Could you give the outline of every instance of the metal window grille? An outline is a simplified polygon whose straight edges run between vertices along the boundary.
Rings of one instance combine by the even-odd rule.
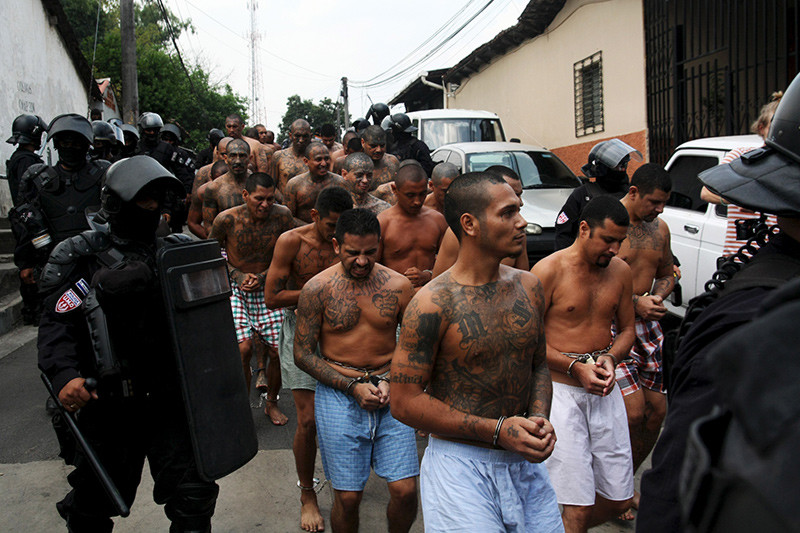
[[[602,52],[598,52],[574,64],[575,129],[577,137],[604,131],[603,96],[602,71]]]

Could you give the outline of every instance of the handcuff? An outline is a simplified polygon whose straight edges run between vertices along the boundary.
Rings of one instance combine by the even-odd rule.
[[[381,375],[372,375],[367,372],[362,376],[357,377],[351,379],[344,391],[345,394],[350,395],[351,393],[351,388],[356,384],[370,383],[377,388],[381,382],[389,383],[389,379],[385,377],[390,373],[388,371]]]

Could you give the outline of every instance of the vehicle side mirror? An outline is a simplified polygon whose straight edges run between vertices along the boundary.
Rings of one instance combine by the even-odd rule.
[[[716,204],[715,207],[715,214],[720,217],[725,218],[727,217],[728,207],[725,205],[720,204]]]

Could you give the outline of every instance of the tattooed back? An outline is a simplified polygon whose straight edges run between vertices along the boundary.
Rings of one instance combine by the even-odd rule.
[[[521,414],[532,409],[531,400],[538,386],[549,387],[549,373],[545,384],[533,378],[537,365],[546,367],[542,317],[544,304],[541,285],[536,277],[530,273],[501,265],[499,279],[495,282],[479,286],[464,286],[453,280],[450,272],[446,272],[425,286],[415,297],[405,315],[401,340],[402,348],[408,352],[409,370],[413,372],[415,366],[431,368],[427,390],[429,394],[455,409],[478,416],[491,418]]]

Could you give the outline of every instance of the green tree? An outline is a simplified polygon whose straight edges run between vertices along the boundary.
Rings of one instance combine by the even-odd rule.
[[[185,74],[173,47],[170,35],[159,8],[155,1],[135,5],[139,110],[156,112],[167,122],[175,122],[187,132],[183,145],[198,149],[206,146],[206,134],[212,127],[222,128],[226,115],[237,113],[246,118],[246,99],[236,94],[228,84],[214,82],[200,65],[188,64],[189,78]],[[106,1],[101,11],[95,59],[95,78],[110,77],[115,84],[118,98],[121,102],[121,63],[120,56],[121,44],[118,3]],[[62,0],[64,8],[80,42],[83,53],[91,61],[94,45],[97,10],[96,0]],[[182,21],[168,13],[176,38],[184,31],[193,31],[190,21]]]
[[[341,109],[342,105],[327,98],[320,100],[319,104],[314,104],[311,99],[302,100],[299,95],[293,95],[287,98],[287,108],[280,125],[278,137],[280,143],[288,137],[289,132],[292,122],[301,118],[306,120],[311,124],[312,132],[320,128],[323,124],[328,123],[336,125],[336,114],[337,108]]]

